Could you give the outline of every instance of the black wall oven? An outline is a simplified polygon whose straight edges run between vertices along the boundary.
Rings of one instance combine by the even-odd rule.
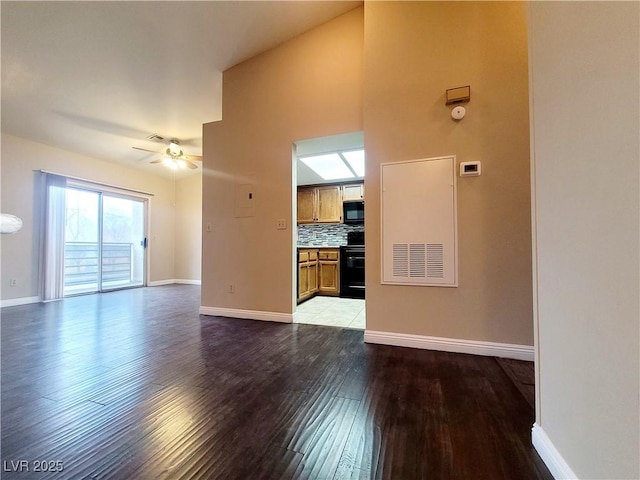
[[[340,296],[348,298],[365,298],[365,257],[364,232],[350,232],[348,235],[348,245],[340,247]]]

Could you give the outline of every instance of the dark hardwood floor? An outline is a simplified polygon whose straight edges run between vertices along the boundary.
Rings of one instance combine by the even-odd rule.
[[[1,435],[2,478],[141,479],[552,479],[550,474],[530,444],[530,431],[534,418],[533,409],[494,358],[363,344],[363,331],[298,324],[281,324],[198,315],[199,287],[182,285],[130,290],[67,299],[59,302],[2,308],[2,351]]]

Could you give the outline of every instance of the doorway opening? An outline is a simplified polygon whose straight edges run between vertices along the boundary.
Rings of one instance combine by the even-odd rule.
[[[146,260],[146,199],[88,189],[77,186],[68,186],[65,190],[64,274],[64,296],[103,292],[123,288],[140,287],[145,285]]]
[[[295,282],[294,303],[295,307],[294,322],[348,328],[365,329],[364,232],[364,136],[362,131],[332,136],[294,141],[293,163],[296,193],[294,208],[294,220],[297,227],[294,234],[294,247]]]

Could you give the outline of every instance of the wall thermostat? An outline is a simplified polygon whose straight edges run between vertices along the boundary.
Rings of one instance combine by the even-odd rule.
[[[477,176],[481,175],[481,162],[477,161],[472,162],[460,162],[460,177],[469,176]]]
[[[460,120],[465,117],[466,111],[465,107],[461,106],[457,106],[452,109],[451,114],[452,118],[456,120]]]

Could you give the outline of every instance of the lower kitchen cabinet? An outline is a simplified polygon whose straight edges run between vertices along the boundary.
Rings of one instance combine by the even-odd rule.
[[[298,303],[314,295],[318,290],[318,250],[314,249],[300,249],[298,252]]]
[[[339,295],[339,249],[298,249],[298,296],[297,301],[299,303],[317,294],[324,295]]]
[[[337,296],[340,292],[339,285],[339,250],[321,250],[319,253],[319,268],[318,272],[319,284],[318,289],[320,294]]]

